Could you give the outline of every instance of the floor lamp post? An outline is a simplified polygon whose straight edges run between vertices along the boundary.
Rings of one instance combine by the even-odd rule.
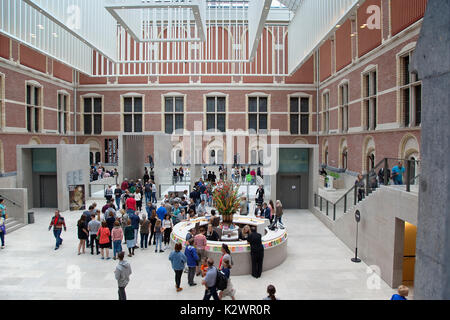
[[[356,236],[355,253],[355,257],[350,260],[355,263],[360,263],[361,261],[358,257],[358,253],[357,255],[358,249],[358,228],[361,216],[360,215],[360,211],[358,210],[357,209],[355,213],[356,227]]]

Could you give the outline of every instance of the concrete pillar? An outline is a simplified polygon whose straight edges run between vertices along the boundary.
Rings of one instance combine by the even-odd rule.
[[[413,67],[418,73],[423,85],[422,96],[422,169],[420,184],[419,208],[415,276],[415,299],[450,299],[450,212],[449,208],[450,198],[450,169],[448,151],[450,147],[450,16],[450,0],[429,0],[420,36],[413,59]]]

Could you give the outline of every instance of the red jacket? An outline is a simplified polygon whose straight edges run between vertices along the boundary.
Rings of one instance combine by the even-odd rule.
[[[133,198],[131,197],[126,200],[126,209],[130,209],[134,211],[136,211],[136,200]]]
[[[124,181],[125,182],[122,182],[121,186],[121,190],[125,191],[129,187],[128,182]]]

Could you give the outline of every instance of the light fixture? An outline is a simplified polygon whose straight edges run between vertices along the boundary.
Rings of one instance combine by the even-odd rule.
[[[32,33],[29,35],[33,38],[36,38],[36,35]]]
[[[55,33],[52,33],[52,35],[56,38],[59,36]]]
[[[362,24],[360,28],[363,29],[368,26],[366,25],[368,24],[363,24],[363,26]]]
[[[44,26],[40,24],[38,24],[37,27],[41,30],[45,29],[44,28]]]
[[[341,25],[337,24],[339,25],[336,25],[336,28],[340,28]]]

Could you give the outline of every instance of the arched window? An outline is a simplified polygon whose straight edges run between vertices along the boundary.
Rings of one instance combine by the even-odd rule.
[[[217,164],[219,164],[223,165],[224,163],[224,154],[223,150],[218,150],[217,153]]]
[[[375,155],[372,151],[367,157],[367,165],[368,171],[370,171],[374,169],[375,165]]]
[[[263,162],[264,158],[264,152],[263,150],[259,150],[258,153],[258,163],[259,165],[263,165],[264,161]]]
[[[344,151],[342,153],[342,168],[345,170],[347,170],[348,166],[348,149],[344,149]]]
[[[211,150],[210,153],[210,164],[215,165],[216,163],[216,154],[215,150]]]
[[[251,153],[251,163],[252,165],[256,165],[257,163],[257,152],[256,150],[252,150]]]
[[[328,150],[328,146],[327,145],[324,153],[324,164],[328,166],[328,158],[329,154]]]

